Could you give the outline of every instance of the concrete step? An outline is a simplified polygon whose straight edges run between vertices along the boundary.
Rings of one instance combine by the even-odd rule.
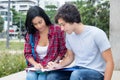
[[[20,71],[22,72],[18,72],[4,77],[0,78],[0,80],[25,80],[26,78],[26,71]]]
[[[13,74],[0,78],[0,80],[25,80],[26,78],[26,71],[23,71]],[[120,71],[115,71],[114,70],[113,75],[111,80],[120,80]]]
[[[120,80],[120,71],[114,71],[112,76],[112,80]]]

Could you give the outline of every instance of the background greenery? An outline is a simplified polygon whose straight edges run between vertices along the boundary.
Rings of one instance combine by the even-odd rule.
[[[0,45],[3,45],[1,46],[0,47],[0,77],[6,76],[13,73],[21,71],[25,69],[26,65],[25,59],[23,55],[23,42],[10,42],[10,48],[8,49],[6,49],[5,45],[5,41],[0,41]],[[8,51],[13,51],[12,50],[17,52],[14,52],[14,54],[12,54]]]
[[[82,20],[83,23],[89,25],[95,26],[101,28],[103,30],[107,33],[108,36],[109,34],[109,15],[110,9],[109,11],[110,5],[110,4],[109,0],[78,0],[75,2],[71,2],[74,4],[75,4],[80,12]],[[26,15],[18,12],[13,9],[10,10],[13,11],[13,24],[17,25],[20,29],[20,24],[22,25],[21,27],[22,31],[25,31],[25,26],[24,26]],[[54,17],[56,13],[57,7],[58,6],[52,5],[47,5],[46,8],[46,10],[45,10],[48,15],[53,23],[54,23]],[[1,22],[0,24],[2,25]],[[1,18],[0,20],[2,20]]]
[[[7,50],[6,47],[6,41],[0,41],[0,54],[2,51],[6,51],[15,50],[13,51],[19,50],[23,51],[24,43],[25,42],[21,42],[18,40],[10,40],[9,46],[10,46]]]
[[[106,32],[106,33],[109,37],[109,16],[110,8],[110,4],[109,0],[89,0],[85,1],[83,0],[79,0],[76,2],[72,2],[77,6],[79,10],[81,15],[82,21],[84,24],[90,25],[98,27]]]
[[[0,32],[2,32],[3,28],[4,21],[2,17],[0,15]]]

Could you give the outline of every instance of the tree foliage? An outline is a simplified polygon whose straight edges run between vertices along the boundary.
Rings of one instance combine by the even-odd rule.
[[[47,9],[46,12],[52,22],[53,24],[54,22],[54,15],[55,17],[57,7],[54,5],[48,5],[44,7],[48,8]]]
[[[46,12],[50,19],[53,24],[54,22],[54,17],[56,13],[56,10],[50,10],[46,11]]]
[[[25,15],[22,13],[15,11],[15,9],[11,9],[13,13],[13,25],[17,25],[20,29],[20,25],[21,23],[21,28],[23,32],[25,30],[25,26],[24,26],[26,15]]]
[[[47,9],[54,10],[57,8],[55,5],[54,5],[47,5],[45,6]]]
[[[80,12],[82,20],[82,24],[83,23],[87,25],[90,25],[98,27],[105,31],[108,36],[109,34],[109,15],[110,9],[109,11],[110,5],[110,4],[109,0],[78,0],[75,2],[72,3],[75,4]],[[49,16],[52,22],[54,22],[54,17],[56,13],[56,8],[58,8],[53,5],[47,5],[46,7],[48,10],[46,12]]]
[[[98,1],[100,0],[85,0],[87,1],[83,0],[77,0],[79,1],[73,3],[76,5],[80,12],[82,20],[83,23],[88,25],[92,25],[100,28],[105,31],[108,36],[109,32],[109,14],[110,10],[109,12],[110,5],[109,1],[105,0],[107,1],[103,0]]]
[[[0,32],[2,32],[3,28],[4,22],[3,18],[0,16]]]

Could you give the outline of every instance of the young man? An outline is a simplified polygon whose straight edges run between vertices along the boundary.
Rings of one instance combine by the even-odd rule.
[[[61,30],[64,30],[66,33],[66,46],[68,50],[67,52],[67,56],[59,63],[50,62],[48,65],[49,68],[62,68],[68,65],[74,60],[75,62],[76,70],[68,72],[60,71],[55,71],[48,73],[47,79],[50,80],[88,80],[111,80],[112,72],[113,74],[114,65],[112,56],[111,47],[107,37],[104,31],[96,27],[82,24],[80,14],[76,7],[74,5],[70,4],[65,4],[60,8],[59,9],[57,14],[55,17],[55,21],[61,26]],[[66,76],[68,77],[65,77]]]

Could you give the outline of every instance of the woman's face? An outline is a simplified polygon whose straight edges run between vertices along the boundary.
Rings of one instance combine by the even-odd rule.
[[[38,17],[33,18],[32,23],[35,28],[39,31],[41,32],[44,31],[47,26],[44,19],[42,17],[36,16]]]

